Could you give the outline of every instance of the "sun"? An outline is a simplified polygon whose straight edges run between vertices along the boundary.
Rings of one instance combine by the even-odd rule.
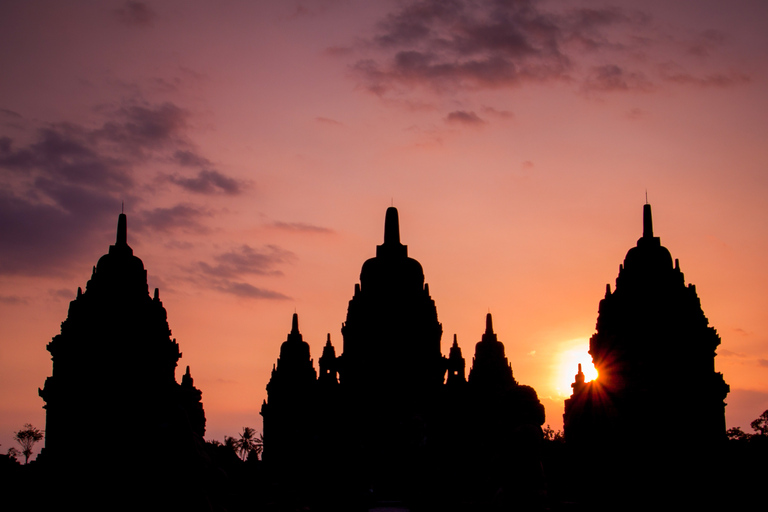
[[[595,380],[599,374],[593,365],[591,357],[588,352],[589,347],[589,343],[587,339],[574,339],[563,343],[558,362],[555,366],[553,375],[555,388],[561,396],[570,396],[572,391],[571,385],[574,381],[578,370],[578,365],[582,364],[582,371],[585,376],[585,381]]]

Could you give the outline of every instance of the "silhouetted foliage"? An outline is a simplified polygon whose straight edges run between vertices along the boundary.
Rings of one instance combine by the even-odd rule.
[[[726,435],[728,440],[733,441],[747,441],[752,436],[746,433],[739,427],[732,427],[726,431]]]
[[[757,433],[754,435],[764,436],[768,436],[768,409],[761,414],[758,418],[751,422],[750,427]]]
[[[755,433],[751,434],[745,432],[739,427],[732,427],[726,431],[726,435],[729,441],[740,442],[756,442],[754,441],[765,442],[768,438],[768,410],[766,410],[749,424]]]
[[[565,439],[562,430],[555,430],[551,428],[549,424],[542,428],[544,441],[548,441],[560,443],[564,443]]]
[[[233,445],[239,457],[243,460],[247,460],[252,451],[256,452],[257,456],[261,453],[263,446],[263,434],[257,436],[255,429],[248,427],[243,427],[243,431],[239,435],[240,439],[228,438],[233,440]]]
[[[32,424],[26,423],[23,428],[15,433],[14,438],[18,444],[23,448],[21,452],[25,457],[25,464],[27,464],[33,452],[33,448],[35,444],[43,439],[44,435],[43,431],[36,428]]]
[[[7,452],[6,455],[8,458],[14,460],[12,461],[17,461],[17,458],[20,453],[15,447],[10,447]]]

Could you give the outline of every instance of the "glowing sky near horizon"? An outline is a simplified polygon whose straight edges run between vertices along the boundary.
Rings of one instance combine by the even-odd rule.
[[[122,200],[128,217],[128,241],[149,271],[150,288],[159,287],[173,333],[183,352],[177,379],[188,364],[203,395],[210,440],[234,434],[246,425],[261,429],[259,411],[270,372],[295,310],[316,362],[328,332],[340,354],[340,329],[361,268],[383,238],[384,211],[393,202],[400,212],[401,240],[423,267],[443,326],[445,355],[455,332],[469,366],[489,309],[517,380],[534,387],[545,405],[548,425],[561,429],[563,404],[578,363],[589,364],[586,352],[606,283],[614,284],[620,262],[639,237],[646,189],[654,212],[654,230],[698,291],[705,313],[722,338],[715,364],[731,388],[726,411],[728,426],[748,426],[768,405],[768,272],[764,261],[768,250],[768,73],[768,3],[749,1],[490,1],[165,1],[159,2],[6,1],[0,8],[0,451],[12,446],[11,434],[28,421],[42,428],[45,414],[37,390],[52,372],[46,345],[66,318],[68,304],[113,240]]]

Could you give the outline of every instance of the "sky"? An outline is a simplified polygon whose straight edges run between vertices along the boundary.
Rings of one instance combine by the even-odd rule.
[[[768,31],[768,3],[756,0],[596,1],[589,0],[255,1],[0,1],[0,451],[13,446],[12,433],[28,422],[44,429],[45,415],[38,392],[53,369],[46,347],[66,317],[69,303],[113,240],[122,202],[128,218],[128,242],[147,267],[150,290],[158,287],[181,352],[177,380],[187,365],[203,394],[208,438],[222,440],[248,426],[261,430],[260,410],[270,373],[295,313],[316,362],[328,333],[340,354],[342,324],[362,265],[383,241],[384,212],[391,204],[399,209],[402,242],[422,265],[443,326],[442,350],[446,356],[454,333],[469,365],[489,310],[518,382],[534,387],[546,409],[546,423],[561,429],[563,407],[578,363],[589,364],[588,347],[607,282],[613,286],[624,256],[642,234],[642,207],[647,197],[654,210],[654,230],[698,292],[704,312],[722,338],[715,365],[732,389],[726,400],[726,425],[745,428],[768,407],[768,200]],[[680,401],[696,389],[671,390]]]

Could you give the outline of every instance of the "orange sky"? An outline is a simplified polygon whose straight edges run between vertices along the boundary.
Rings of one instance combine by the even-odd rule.
[[[768,4],[750,1],[684,1],[479,1],[470,9],[467,2],[365,2],[317,0],[296,2],[2,2],[0,10],[0,451],[12,446],[12,433],[27,422],[44,427],[44,411],[37,390],[52,372],[46,345],[57,332],[78,287],[86,284],[92,267],[112,242],[121,201],[126,201],[129,243],[148,269],[151,288],[158,287],[183,356],[177,378],[188,364],[203,395],[210,440],[234,434],[245,425],[261,429],[260,407],[271,369],[296,309],[302,332],[317,360],[328,331],[340,354],[340,329],[362,265],[382,241],[385,208],[393,203],[400,210],[401,240],[422,264],[444,328],[444,354],[455,332],[469,362],[489,309],[518,381],[534,386],[546,407],[547,423],[561,429],[563,401],[579,360],[583,363],[606,283],[613,284],[624,256],[640,235],[645,190],[654,209],[654,229],[698,291],[705,313],[722,338],[715,365],[730,386],[727,425],[747,427],[768,405],[767,231],[768,93],[766,83]]]

